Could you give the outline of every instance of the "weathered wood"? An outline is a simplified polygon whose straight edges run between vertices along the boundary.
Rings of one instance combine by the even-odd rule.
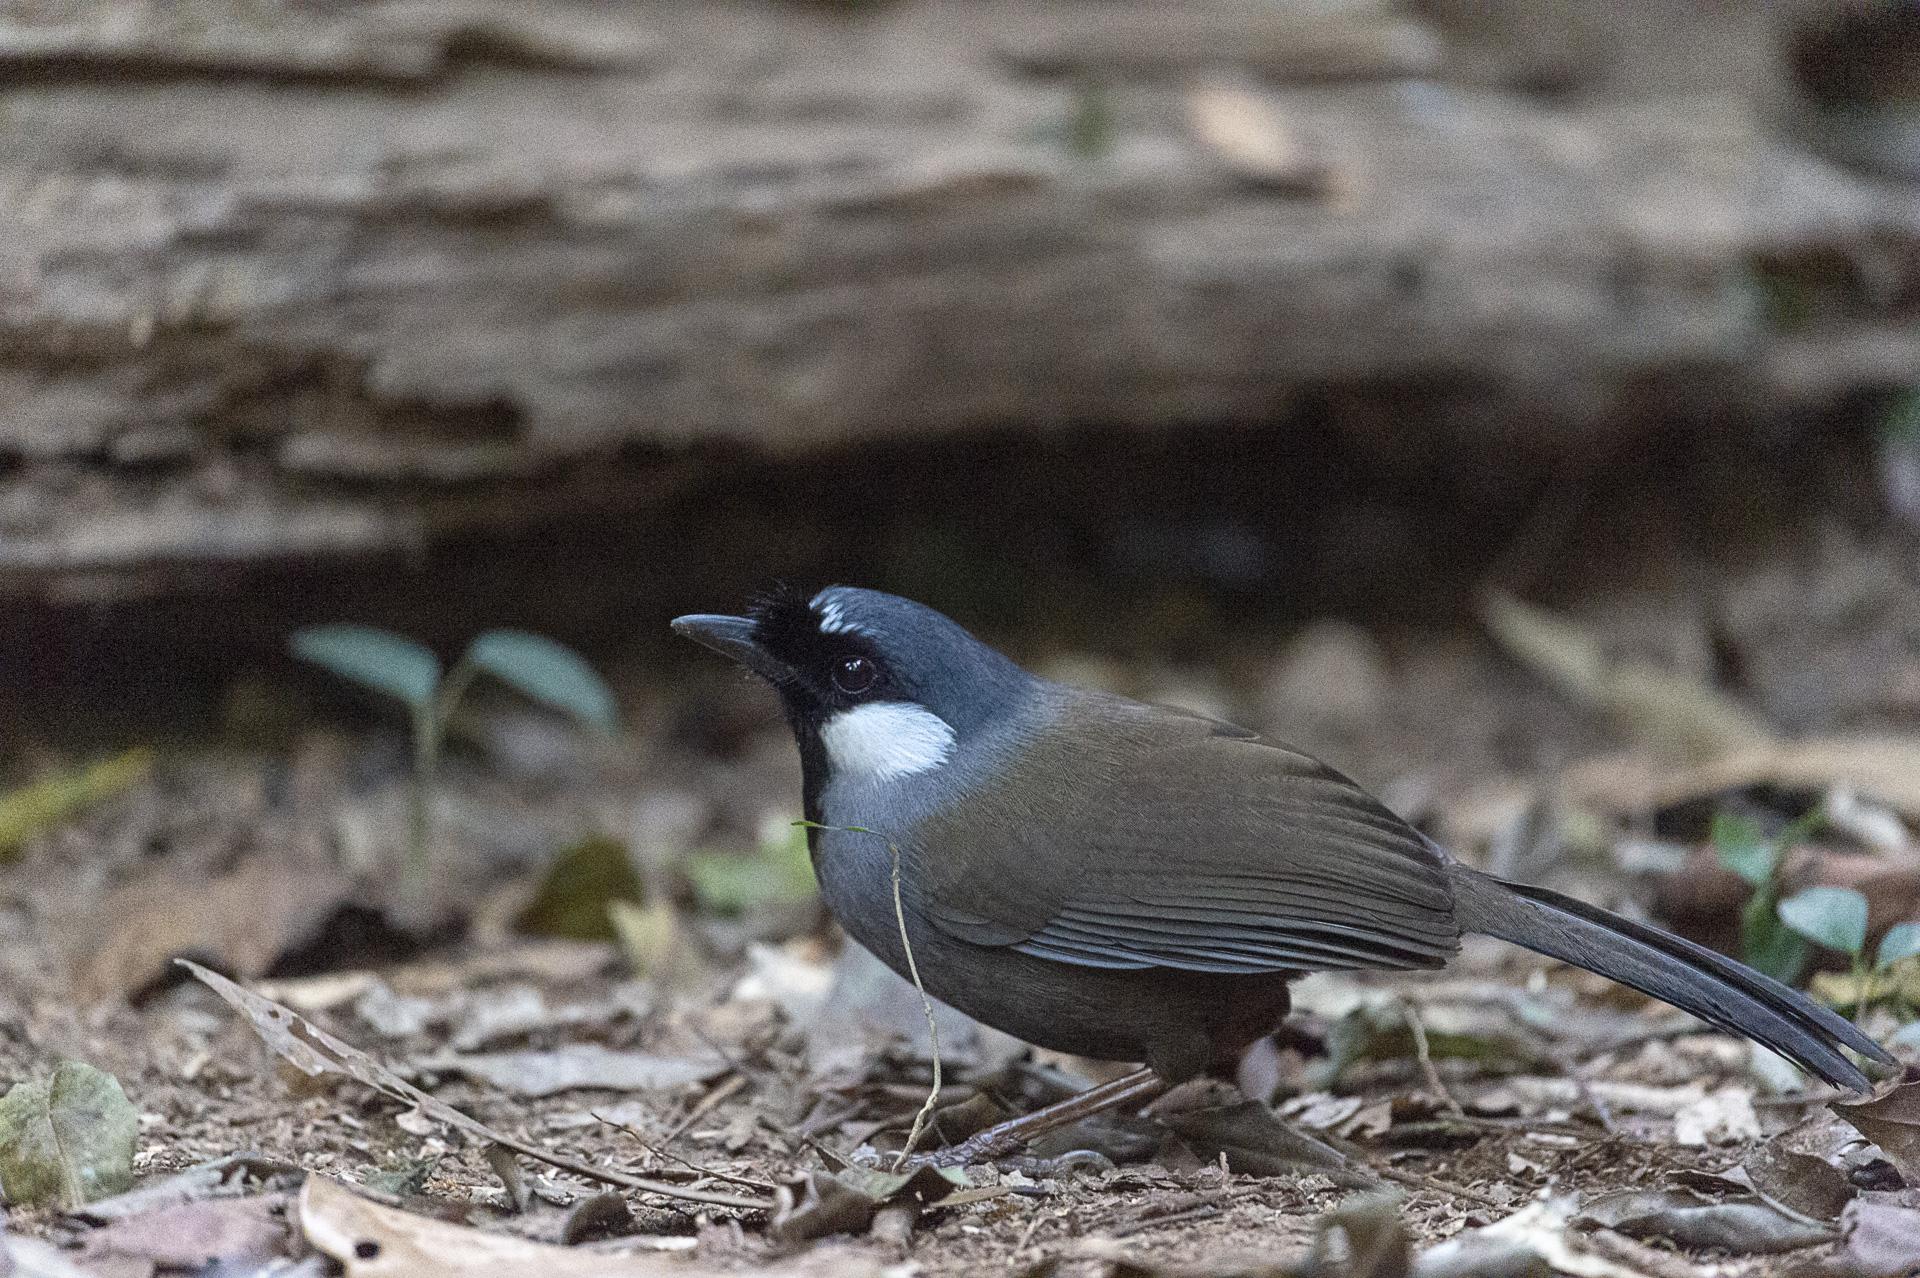
[[[1485,415],[1450,413],[1447,430],[1551,452],[1630,426],[1646,405],[1676,399],[1762,415],[1829,404],[1863,384],[1896,384],[1920,366],[1920,329],[1911,323],[1920,236],[1915,190],[1839,169],[1775,135],[1743,95],[1668,91],[1555,103],[1510,90],[1447,31],[1363,4],[1299,19],[1277,4],[901,3],[852,7],[682,0],[643,5],[74,1],[0,18],[0,592],[40,595],[176,588],[199,565],[391,551],[557,507],[586,512],[671,483],[675,456],[696,446],[790,453],[980,428],[1280,421],[1305,392],[1429,383],[1485,400]],[[1289,136],[1227,143],[1194,126],[1196,92],[1258,92],[1246,119]],[[1263,180],[1245,157],[1302,157],[1309,183]]]

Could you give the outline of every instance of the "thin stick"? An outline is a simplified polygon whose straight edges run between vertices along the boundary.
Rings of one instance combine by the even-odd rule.
[[[617,1128],[654,1156],[679,1164],[698,1176],[771,1192],[777,1188],[771,1183],[740,1176],[700,1165],[655,1145],[630,1124],[607,1118],[596,1112],[590,1111],[590,1116],[600,1123]]]
[[[925,1102],[916,1114],[905,1144],[895,1159],[893,1170],[897,1173],[917,1144],[934,1109],[942,1086],[942,1071],[937,1024],[933,1006],[921,980],[905,922],[901,882],[901,855],[897,844],[889,839],[888,848],[891,859],[891,881],[893,905],[910,976],[920,998],[928,1029],[932,1066],[931,1086]]]
[[[1499,1202],[1488,1196],[1466,1187],[1432,1177],[1410,1172],[1389,1165],[1373,1167],[1374,1172],[1383,1179],[1450,1197],[1464,1199],[1490,1208],[1497,1209],[1508,1207],[1510,1203]]]
[[[1448,1114],[1455,1119],[1464,1119],[1466,1115],[1464,1109],[1443,1082],[1432,1058],[1426,1028],[1417,1008],[1410,999],[1403,998],[1399,1000],[1404,1018],[1413,1038],[1419,1064],[1428,1084]]]
[[[744,1088],[748,1082],[744,1074],[735,1072],[689,1107],[688,1112],[661,1138],[662,1146],[671,1145],[694,1124],[725,1100]]]

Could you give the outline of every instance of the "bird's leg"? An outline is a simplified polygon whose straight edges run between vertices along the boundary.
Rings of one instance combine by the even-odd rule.
[[[1045,1133],[1117,1107],[1151,1101],[1168,1090],[1169,1084],[1150,1068],[1141,1068],[1108,1082],[1090,1088],[1029,1113],[991,1126],[959,1143],[915,1157],[912,1161],[937,1166],[963,1166],[990,1161],[1013,1153],[1033,1139]]]

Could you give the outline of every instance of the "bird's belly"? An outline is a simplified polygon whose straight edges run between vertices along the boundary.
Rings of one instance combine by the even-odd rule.
[[[1248,976],[1182,972],[1159,968],[1121,970],[1078,966],[960,940],[930,925],[903,902],[908,937],[921,981],[930,995],[989,1026],[1041,1047],[1096,1059],[1146,1062],[1175,1079],[1229,1064],[1246,1045],[1278,1025],[1287,1012],[1287,987],[1282,974]],[[846,932],[902,976],[911,979],[893,896],[890,857],[882,846],[877,862],[862,848],[841,856],[822,855],[817,863],[823,898]]]

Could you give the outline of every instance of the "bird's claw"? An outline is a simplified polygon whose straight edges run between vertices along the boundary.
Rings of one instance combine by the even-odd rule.
[[[1036,1157],[1017,1153],[1021,1143],[1001,1140],[976,1143],[970,1140],[954,1145],[907,1157],[903,1165],[910,1168],[928,1166],[936,1168],[961,1167],[991,1164],[1003,1172],[1016,1172],[1035,1178],[1057,1177],[1070,1172],[1111,1170],[1116,1166],[1107,1155],[1091,1149],[1073,1150],[1055,1157]]]

